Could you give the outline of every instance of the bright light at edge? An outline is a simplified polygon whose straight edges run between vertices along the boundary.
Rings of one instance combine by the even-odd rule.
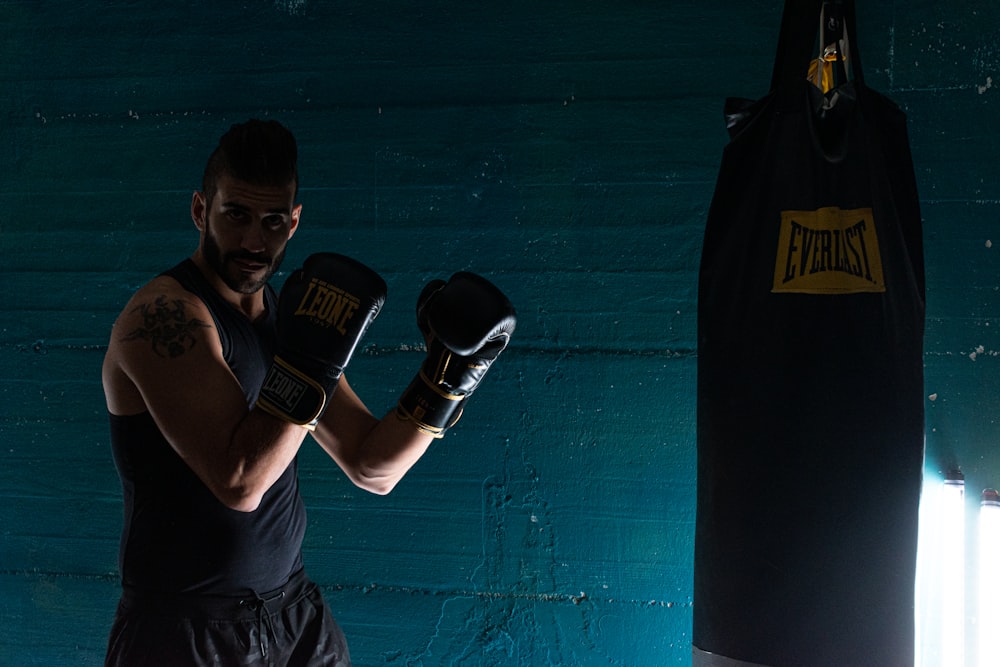
[[[916,592],[916,646],[917,664],[921,667],[953,667],[965,665],[965,541],[964,482],[959,472],[944,480],[925,480],[920,509],[920,534],[918,552]]]
[[[995,562],[1000,552],[1000,494],[991,488],[983,492],[979,516],[979,547],[978,570],[979,579],[978,592],[979,596],[978,613],[978,664],[983,667],[1000,665],[1000,569]]]

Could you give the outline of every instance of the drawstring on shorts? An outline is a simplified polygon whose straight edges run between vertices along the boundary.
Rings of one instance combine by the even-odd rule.
[[[266,608],[267,603],[282,599],[285,594],[284,590],[265,598],[254,592],[254,597],[241,600],[239,603],[241,607],[245,607],[256,613],[256,617],[260,648],[262,658],[266,658],[269,645],[268,635],[274,636],[273,627],[270,616]]]

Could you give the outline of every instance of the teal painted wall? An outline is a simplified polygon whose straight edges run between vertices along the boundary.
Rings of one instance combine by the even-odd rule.
[[[385,499],[356,491],[314,445],[303,450],[303,490],[309,510],[306,561],[348,635],[357,665],[689,665],[695,465],[696,284],[701,235],[725,136],[721,115],[724,96],[762,96],[768,83],[780,1],[428,3],[259,0],[237,3],[0,0],[0,277],[6,287],[0,319],[0,665],[99,665],[117,594],[117,541],[121,523],[120,489],[110,456],[99,368],[111,322],[133,289],[195,248],[188,205],[208,152],[228,125],[251,116],[279,118],[295,131],[301,144],[303,227],[292,242],[286,269],[318,249],[355,255],[385,275],[390,297],[348,374],[374,411],[388,410],[422,359],[411,310],[423,282],[462,269],[483,273],[505,288],[520,311],[517,335],[455,429]],[[925,220],[928,296],[926,379],[929,468],[962,465],[970,491],[1000,484],[1000,340],[1000,184],[995,166],[1000,65],[1000,7],[992,0],[857,2],[868,81],[907,109]]]

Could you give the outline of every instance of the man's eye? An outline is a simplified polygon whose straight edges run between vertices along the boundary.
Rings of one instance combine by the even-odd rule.
[[[285,223],[284,217],[275,215],[276,216],[269,216],[264,219],[264,223],[268,226],[276,229],[282,227]]]
[[[236,209],[227,209],[227,215],[229,219],[235,222],[243,222],[246,218],[246,212]]]

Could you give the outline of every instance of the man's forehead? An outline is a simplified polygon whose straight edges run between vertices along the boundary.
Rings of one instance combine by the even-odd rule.
[[[247,208],[264,208],[268,210],[281,209],[289,209],[294,205],[295,184],[291,182],[284,186],[273,186],[253,184],[225,175],[218,180],[216,199],[220,206],[237,206]]]

